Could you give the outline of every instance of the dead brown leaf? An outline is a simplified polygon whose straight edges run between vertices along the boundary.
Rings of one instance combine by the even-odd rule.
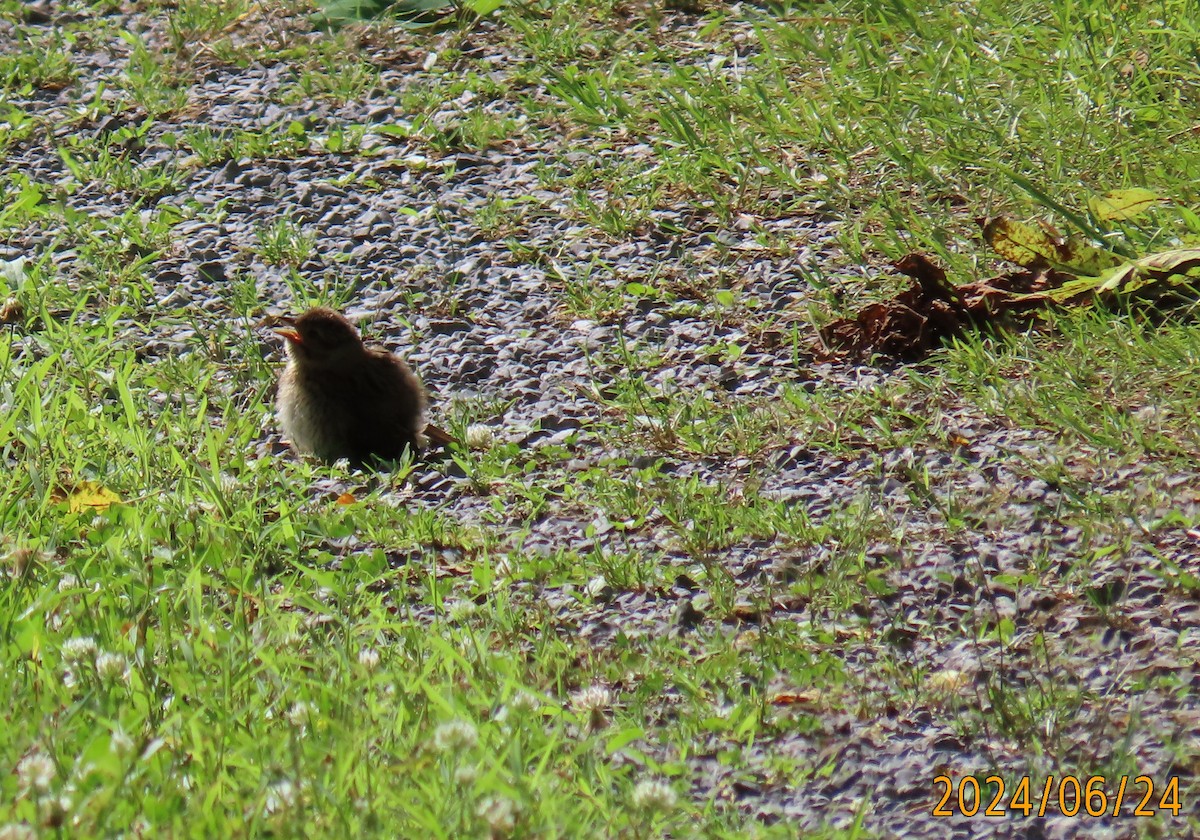
[[[955,286],[948,280],[944,270],[923,254],[913,253],[894,263],[895,270],[915,280],[911,287],[889,300],[869,305],[852,318],[844,318],[827,325],[820,333],[827,355],[842,355],[857,359],[878,356],[903,361],[918,361],[949,339],[968,332],[1003,326],[1035,317],[1037,312],[1057,304],[1044,294],[1076,276],[1047,267],[1021,270],[987,280]]]

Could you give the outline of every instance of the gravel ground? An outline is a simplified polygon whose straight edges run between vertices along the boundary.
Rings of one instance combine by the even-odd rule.
[[[1172,474],[1061,440],[1049,430],[1014,428],[967,405],[926,407],[955,442],[899,451],[865,447],[852,457],[810,447],[800,434],[778,450],[747,457],[667,455],[662,471],[733,489],[758,480],[765,496],[802,508],[815,523],[857,508],[885,535],[864,560],[881,568],[884,588],[855,615],[832,614],[820,599],[763,595],[807,573],[839,570],[838,545],[794,549],[775,539],[748,539],[725,550],[721,559],[750,603],[772,603],[770,611],[718,615],[691,578],[691,561],[661,516],[631,533],[612,527],[602,512],[567,506],[531,522],[519,514],[498,523],[483,498],[451,469],[434,468],[394,494],[397,505],[437,507],[464,524],[521,542],[525,551],[640,552],[676,567],[667,586],[625,592],[600,581],[561,588],[516,582],[513,595],[553,614],[560,632],[578,634],[600,647],[622,634],[682,633],[746,632],[784,621],[812,631],[814,651],[833,638],[835,654],[859,680],[851,693],[802,692],[778,708],[779,724],[763,734],[736,773],[718,758],[727,745],[698,743],[691,758],[696,798],[716,797],[765,820],[786,819],[803,828],[850,825],[867,800],[866,827],[882,836],[1007,837],[1129,837],[1146,828],[1132,820],[932,818],[934,775],[1002,771],[1032,774],[1035,787],[1069,755],[1071,767],[1181,778],[1185,814],[1194,809],[1200,726],[1196,593],[1175,584],[1171,564],[1200,575],[1200,534],[1160,521],[1166,513],[1200,516],[1197,473]],[[906,374],[821,363],[746,338],[758,314],[800,312],[808,296],[802,268],[835,261],[834,223],[815,215],[760,221],[787,236],[795,250],[783,258],[764,249],[745,225],[720,228],[686,203],[659,202],[641,228],[617,242],[578,217],[566,188],[549,187],[539,173],[563,173],[606,154],[540,130],[485,151],[437,153],[421,142],[368,134],[380,153],[369,157],[308,153],[286,160],[236,160],[186,171],[182,186],[158,202],[224,211],[178,225],[175,246],[149,266],[156,308],[173,316],[129,325],[128,340],[143,340],[146,362],[198,350],[195,325],[243,330],[230,278],[251,276],[264,314],[291,312],[299,305],[286,272],[255,252],[258,228],[288,215],[315,237],[315,251],[298,271],[309,282],[352,285],[349,311],[373,337],[409,358],[442,408],[457,398],[497,406],[488,421],[498,441],[565,448],[568,471],[655,453],[619,451],[591,429],[608,411],[595,397],[618,378],[617,335],[636,351],[662,354],[647,383],[653,388],[771,401],[785,385],[871,392]],[[411,41],[400,47],[363,46],[382,71],[382,84],[348,104],[291,95],[297,74],[287,63],[236,67],[204,59],[182,114],[156,120],[137,154],[139,165],[182,163],[188,155],[163,141],[191,126],[261,130],[297,119],[319,136],[342,124],[387,125],[405,119],[400,95],[426,81],[428,50]],[[549,264],[523,261],[502,241],[482,235],[474,213],[495,198],[513,199],[517,239],[579,276],[595,258],[613,267],[603,284],[662,280],[704,288],[737,275],[757,314],[738,323],[648,301],[614,315],[572,312],[564,303],[563,280]],[[78,84],[13,103],[61,126],[127,67],[129,44],[81,40],[74,47]],[[1048,720],[1037,752],[992,730],[1005,702],[1060,707],[1063,697],[1077,697],[1080,713]],[[8,166],[43,184],[61,184],[71,173],[42,136],[11,151]],[[1080,488],[1140,502],[1122,529],[1092,526],[1070,502]],[[232,32],[233,39],[314,39],[302,19],[251,17]],[[115,216],[133,206],[129,195],[83,187],[68,204],[95,217]],[[499,78],[522,64],[485,24],[470,42]],[[8,237],[5,256],[40,254],[58,231],[33,229]],[[524,120],[518,102],[463,99],[438,117],[448,121],[475,108]],[[123,14],[119,26],[162,44],[162,19]],[[61,129],[61,135],[111,132],[127,120],[110,117]],[[724,339],[751,347],[732,363],[715,358],[711,347]],[[695,28],[684,15],[668,19],[662,37],[684,39]],[[54,256],[61,276],[71,283],[77,251],[62,246]],[[800,768],[828,768],[798,784],[777,768],[789,758]],[[258,444],[260,457],[279,457],[279,436],[269,429]],[[1039,479],[1031,465],[1060,463],[1062,482]],[[1013,644],[1002,647],[990,628],[1007,621]],[[257,349],[276,360],[280,349],[262,332]],[[1162,823],[1160,836],[1186,836],[1180,821]],[[630,161],[649,160],[650,149],[622,149]],[[929,494],[913,492],[913,475],[927,475]],[[354,488],[330,479],[316,494]]]

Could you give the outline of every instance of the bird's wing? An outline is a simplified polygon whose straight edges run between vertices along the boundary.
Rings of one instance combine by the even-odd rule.
[[[458,442],[454,437],[444,430],[431,423],[426,425],[423,433],[431,445],[444,447]]]

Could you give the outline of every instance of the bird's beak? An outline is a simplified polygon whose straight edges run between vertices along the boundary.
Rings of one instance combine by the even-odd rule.
[[[281,336],[290,342],[297,344],[303,344],[301,336],[295,328],[291,327],[279,327],[272,331]]]

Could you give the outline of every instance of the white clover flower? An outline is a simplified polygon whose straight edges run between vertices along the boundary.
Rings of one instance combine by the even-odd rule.
[[[490,448],[494,440],[494,432],[492,428],[486,425],[480,424],[472,424],[466,430],[464,436],[464,442],[467,448],[471,450],[484,450]]]
[[[94,660],[97,650],[97,643],[93,637],[76,637],[65,641],[61,646],[62,655],[66,661],[76,664],[85,661]]]
[[[472,748],[477,743],[478,735],[476,728],[469,722],[462,720],[456,720],[439,725],[433,735],[433,748],[440,752],[460,751]]]
[[[576,712],[588,714],[588,727],[594,730],[602,728],[607,722],[607,714],[613,702],[613,694],[609,689],[597,684],[571,694],[571,706]]]
[[[571,695],[571,705],[577,712],[602,713],[608,711],[612,704],[613,698],[612,691],[598,683]]]
[[[110,750],[116,754],[123,756],[128,754],[135,746],[133,739],[119,726],[111,732],[110,741]]]
[[[8,823],[10,824],[0,825],[0,840],[35,840],[36,835],[32,827],[24,823]]]
[[[297,798],[297,790],[295,785],[289,780],[284,779],[272,784],[267,789],[263,810],[268,815],[293,806]]]
[[[16,771],[22,789],[32,789],[39,792],[47,791],[56,774],[54,762],[49,756],[41,752],[34,752],[21,759],[17,766]]]
[[[120,654],[105,652],[99,654],[96,658],[96,667],[97,673],[101,680],[107,683],[112,683],[119,679],[127,679],[129,664],[127,658]]]
[[[478,777],[478,770],[475,766],[463,764],[455,769],[454,776],[454,780],[459,786],[468,787],[474,784]]]
[[[185,519],[189,522],[195,522],[202,519],[209,519],[217,509],[212,503],[201,502],[190,503],[185,509],[184,514]]]
[[[633,791],[631,799],[633,806],[640,811],[665,813],[674,809],[677,803],[677,796],[674,790],[664,781],[647,779],[638,783]]]
[[[473,601],[467,600],[454,600],[446,603],[444,607],[448,618],[455,623],[460,622],[468,618],[476,613],[478,609],[477,605]]]
[[[316,707],[311,703],[304,701],[297,701],[290,708],[287,713],[287,719],[293,726],[300,727],[305,727],[315,715],[317,711]]]
[[[508,706],[515,712],[519,712],[524,713],[534,711],[541,707],[541,700],[534,694],[528,691],[522,690],[516,693],[510,700]]]
[[[542,703],[537,696],[527,691],[522,690],[518,692],[494,714],[494,719],[499,722],[506,722],[510,717],[521,718],[538,709]]]
[[[53,828],[60,828],[64,824],[66,816],[72,806],[72,802],[68,796],[48,796],[39,800],[38,804],[39,816],[43,825]]]
[[[506,835],[512,832],[515,827],[517,813],[515,804],[511,799],[504,797],[487,797],[480,802],[476,811],[477,815],[487,823],[493,835]]]
[[[236,494],[242,487],[242,482],[237,476],[222,472],[219,477],[219,484],[222,496],[227,498]]]
[[[79,583],[78,579],[74,574],[68,573],[62,576],[59,581],[57,586],[58,592],[64,592],[70,589],[77,587]]]
[[[370,673],[374,671],[380,666],[381,658],[379,651],[373,648],[364,648],[359,651],[357,659],[360,666]]]

